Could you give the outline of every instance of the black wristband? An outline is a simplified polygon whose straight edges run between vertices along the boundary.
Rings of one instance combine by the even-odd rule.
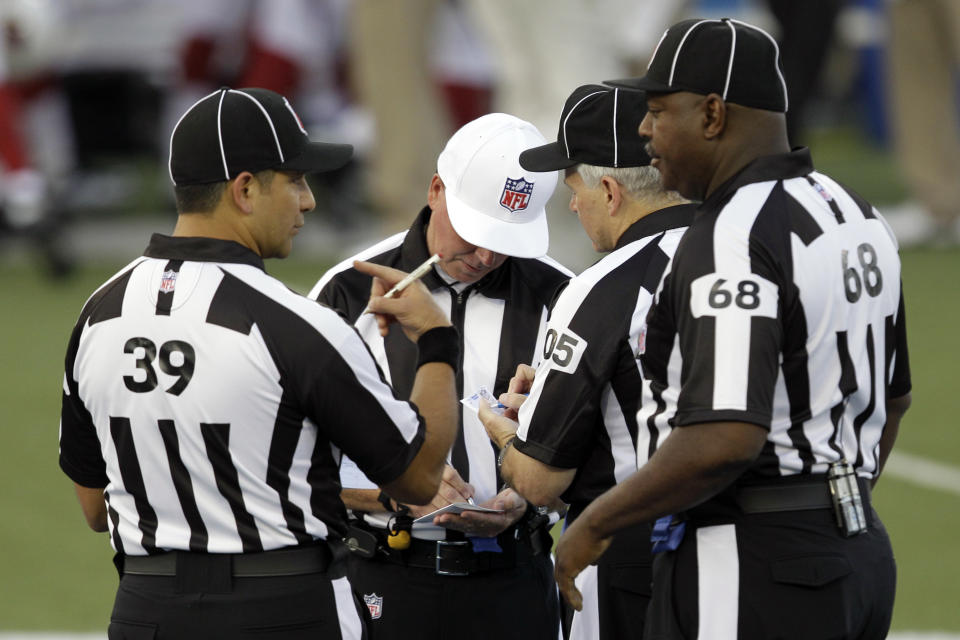
[[[421,335],[417,342],[418,353],[417,368],[425,364],[432,362],[446,363],[456,370],[459,362],[459,339],[457,329],[452,326],[433,327]]]
[[[390,497],[386,493],[381,490],[378,495],[378,502],[383,506],[385,511],[390,512],[394,511],[391,501]]]

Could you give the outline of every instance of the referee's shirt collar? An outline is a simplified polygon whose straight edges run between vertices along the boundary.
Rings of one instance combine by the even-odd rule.
[[[722,203],[740,188],[748,184],[799,177],[807,175],[813,171],[812,159],[808,147],[797,147],[788,153],[765,156],[756,158],[714,191],[700,206],[701,211],[713,211],[719,209]]]
[[[632,242],[673,229],[687,227],[692,223],[696,205],[686,204],[680,204],[667,207],[653,212],[636,221],[622,233],[616,244],[614,251],[621,248]]]
[[[250,249],[238,243],[233,241],[201,237],[175,237],[156,233],[151,236],[151,240],[143,255],[147,257],[191,261],[247,264],[265,271],[265,266],[262,258]]]
[[[414,270],[430,256],[426,238],[426,232],[432,212],[429,207],[425,206],[411,226],[404,239],[401,250],[400,268],[405,271],[410,272]],[[509,292],[509,282],[505,278],[513,261],[512,257],[507,257],[503,264],[486,275],[478,281],[468,286],[472,290],[483,290],[487,295],[503,297],[507,297]],[[449,286],[437,272],[436,264],[433,269],[424,276],[423,281],[426,287],[430,290]]]

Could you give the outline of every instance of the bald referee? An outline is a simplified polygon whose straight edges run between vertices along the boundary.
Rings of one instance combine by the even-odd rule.
[[[110,638],[365,637],[361,614],[347,579],[336,574],[328,541],[343,538],[346,512],[339,498],[338,465],[343,452],[398,498],[421,504],[435,495],[456,426],[453,365],[458,357],[457,333],[419,282],[390,301],[380,296],[405,273],[359,262],[357,268],[375,277],[369,307],[384,323],[395,318],[418,347],[418,366],[410,402],[398,401],[357,332],[332,311],[294,293],[264,272],[264,258],[287,256],[306,213],[316,205],[304,173],[336,169],[350,159],[351,146],[312,142],[285,97],[263,89],[221,89],[196,102],[179,120],[171,136],[170,167],[179,214],[173,236],[154,234],[145,252],[97,290],[84,306],[67,347],[60,432],[60,466],[76,485],[76,493],[91,529],[109,532],[121,578],[109,629]]]
[[[641,375],[637,352],[643,340],[645,318],[654,292],[688,224],[695,208],[675,192],[665,191],[636,131],[646,109],[643,92],[587,84],[574,90],[563,105],[557,142],[526,150],[520,156],[521,166],[531,171],[565,170],[564,182],[571,191],[570,205],[597,251],[609,254],[569,282],[554,304],[542,347],[542,359],[532,380],[533,369],[523,364],[509,386],[512,393],[530,392],[519,411],[519,424],[482,408],[481,419],[501,453],[501,475],[515,489],[535,504],[549,505],[560,499],[569,505],[565,524],[573,523],[590,501],[636,470]],[[569,640],[639,638],[650,594],[650,526],[643,523],[620,532],[599,562],[580,575],[578,583],[587,603],[581,613],[565,608],[564,625]],[[515,406],[522,394],[502,398],[504,403]]]
[[[735,20],[685,20],[666,30],[644,77],[626,84],[648,91],[648,113],[640,127],[665,186],[702,203],[676,254],[650,311],[641,361],[645,377],[639,423],[665,439],[644,467],[593,502],[564,534],[557,547],[557,584],[574,607],[582,604],[573,578],[605,550],[613,533],[635,523],[657,521],[654,589],[646,626],[647,638],[710,638],[714,640],[765,638],[884,638],[889,627],[895,591],[895,567],[890,540],[871,502],[871,491],[892,448],[911,390],[899,259],[895,239],[879,213],[859,196],[813,168],[809,150],[788,148],[785,120],[787,95],[776,43],[765,31]]]

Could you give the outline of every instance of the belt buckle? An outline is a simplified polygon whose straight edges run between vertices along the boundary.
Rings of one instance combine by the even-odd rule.
[[[465,540],[455,540],[453,541],[441,540],[436,541],[435,566],[435,574],[446,576],[469,576],[469,571],[463,565],[462,559],[464,556],[460,554],[447,555],[447,548],[457,548],[464,547],[470,543]],[[447,563],[448,562],[453,566],[448,568]]]

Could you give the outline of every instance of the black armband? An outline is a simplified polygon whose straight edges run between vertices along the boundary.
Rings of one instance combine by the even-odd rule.
[[[432,362],[448,363],[455,371],[459,363],[459,339],[457,329],[451,325],[433,328],[423,333],[419,338],[417,342],[418,353],[417,368],[425,364]]]

